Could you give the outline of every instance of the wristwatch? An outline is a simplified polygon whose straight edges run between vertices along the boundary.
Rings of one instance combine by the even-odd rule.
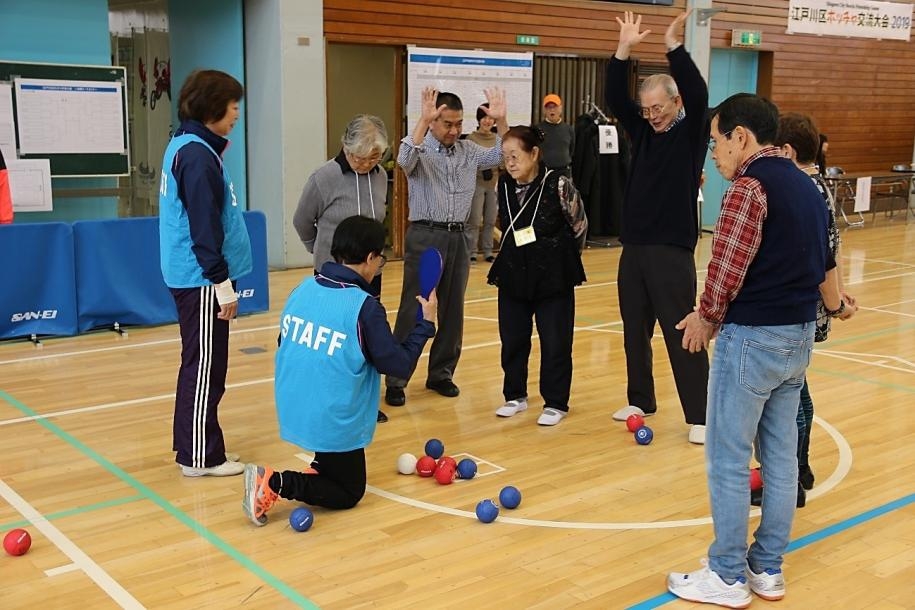
[[[830,317],[837,317],[843,314],[846,308],[846,304],[845,304],[844,300],[840,299],[840,306],[835,310],[830,310],[824,307],[826,314]]]

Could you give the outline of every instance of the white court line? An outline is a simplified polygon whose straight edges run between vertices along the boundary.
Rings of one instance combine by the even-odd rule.
[[[87,555],[39,512],[3,481],[0,479],[0,495],[52,543],[58,548],[110,597],[113,601],[123,608],[141,609],[145,607]]]
[[[909,299],[905,300],[878,306],[870,309],[879,310],[886,308],[910,303],[915,302],[915,299]],[[863,309],[865,308],[860,308]]]
[[[649,522],[581,522],[529,519],[505,516],[504,510],[497,518],[497,522],[537,527],[564,529],[607,530],[624,530],[667,529],[712,524],[712,516],[691,519]],[[832,438],[836,444],[839,456],[836,468],[827,478],[807,494],[808,501],[813,500],[827,493],[837,486],[849,473],[853,462],[852,450],[846,439],[832,426],[817,416],[813,420],[822,427]],[[381,497],[401,504],[433,512],[474,519],[478,518],[474,512],[431,503],[400,495],[368,484],[365,490]],[[310,464],[311,459],[308,454],[300,453],[294,456]],[[752,508],[749,513],[750,518],[762,515],[760,508]]]
[[[70,563],[59,567],[46,570],[45,571],[46,576],[51,577],[75,571],[79,571],[80,567],[74,563]]]
[[[859,306],[858,309],[863,310],[886,314],[899,316],[904,317],[915,318],[915,314],[905,313],[906,312],[891,311],[889,310],[871,307],[863,307]]]
[[[911,368],[905,368],[893,366],[879,362],[844,355],[840,352],[832,352],[828,350],[815,350],[815,353],[839,359],[857,363],[905,373],[915,373],[915,371]],[[889,356],[887,358],[895,360],[898,358]]]
[[[76,408],[42,414],[22,417],[0,421],[1,426],[65,416],[128,406],[134,406],[162,400],[167,400],[174,399],[176,394],[172,393],[120,401],[85,407]],[[227,389],[242,387],[272,382],[274,378],[270,377],[261,379],[235,383],[225,385]]]
[[[95,348],[83,350],[38,356],[27,357],[0,361],[0,365],[21,363],[25,362],[45,360],[49,359],[82,355],[127,349],[132,349],[172,343],[180,343],[180,336],[172,339],[153,340],[139,343],[130,343],[107,347]],[[275,325],[230,331],[230,335],[264,331],[265,330],[279,330],[279,324]]]

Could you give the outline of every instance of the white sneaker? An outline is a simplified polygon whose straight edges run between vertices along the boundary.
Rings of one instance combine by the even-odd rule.
[[[528,409],[527,398],[521,398],[508,401],[497,409],[495,413],[500,417],[510,417]]]
[[[734,584],[728,585],[715,572],[708,568],[707,560],[702,559],[703,566],[700,570],[689,573],[683,573],[671,572],[668,577],[668,590],[679,598],[698,603],[709,603],[730,608],[736,608],[740,609],[749,607],[752,600],[749,584],[741,577]]]
[[[537,421],[538,424],[544,426],[553,426],[557,424],[568,415],[568,412],[559,410],[554,408],[545,407]]]
[[[630,415],[636,414],[645,417],[653,415],[653,413],[645,413],[640,407],[629,405],[615,412],[612,416],[613,420],[625,422]]]
[[[232,462],[239,462],[241,456],[237,453],[230,452],[226,452],[225,455],[227,461]]]
[[[704,445],[706,436],[706,426],[694,424],[695,425],[691,425],[688,438],[689,442],[695,444],[700,445]]]
[[[181,468],[182,474],[187,477],[216,476],[232,476],[244,473],[245,464],[232,461],[227,461],[217,466],[204,468],[198,468],[182,465]]]
[[[745,569],[750,589],[758,596],[764,600],[773,601],[781,600],[785,594],[785,583],[783,574],[780,569],[774,570],[768,569],[758,574],[754,572],[748,562]]]

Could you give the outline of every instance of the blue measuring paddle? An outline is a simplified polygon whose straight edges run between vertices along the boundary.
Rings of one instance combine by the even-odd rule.
[[[440,252],[435,248],[430,247],[425,250],[420,257],[419,264],[419,286],[420,294],[424,299],[428,299],[431,293],[437,286],[441,278],[443,270],[443,260]],[[417,313],[417,321],[423,318],[422,308],[418,306]]]

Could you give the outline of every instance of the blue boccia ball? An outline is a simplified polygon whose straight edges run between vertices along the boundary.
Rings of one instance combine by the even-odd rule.
[[[521,501],[521,493],[515,486],[506,486],[500,491],[499,498],[499,503],[506,508],[513,509],[520,505]]]
[[[437,460],[444,454],[444,445],[441,440],[435,438],[429,439],[425,445],[425,454]]]
[[[642,445],[646,445],[652,442],[653,436],[653,432],[650,427],[644,426],[639,427],[634,434],[636,440],[638,444]]]
[[[499,508],[491,499],[486,499],[479,502],[476,507],[476,515],[479,520],[484,523],[490,523],[498,517],[499,512]]]
[[[300,507],[292,511],[289,518],[290,525],[295,531],[302,532],[308,531],[313,524],[314,520],[314,515],[308,508]]]
[[[474,477],[477,472],[477,465],[475,461],[469,458],[463,458],[457,465],[457,473],[460,479],[470,479]]]

